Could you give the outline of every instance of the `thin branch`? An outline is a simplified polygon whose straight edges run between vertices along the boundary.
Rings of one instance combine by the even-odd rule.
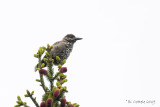
[[[52,81],[53,81],[59,76],[60,72],[56,73],[57,74],[53,77]]]
[[[44,82],[43,75],[39,74],[40,75],[40,79],[41,85],[45,93],[47,92],[46,86],[45,86]],[[39,56],[38,59],[38,67],[41,68],[41,56]]]
[[[37,102],[35,97],[34,99],[32,95],[27,89],[27,93],[28,95],[31,99],[32,100],[36,107],[40,107],[39,106]]]
[[[51,91],[54,86],[54,84],[52,80],[53,76],[53,72],[54,74],[51,63],[49,63],[48,69],[51,76],[51,78],[49,78],[50,84],[50,89]]]
[[[40,75],[40,79],[41,85],[45,93],[47,92],[46,85],[45,87],[43,76],[42,74],[38,74]]]

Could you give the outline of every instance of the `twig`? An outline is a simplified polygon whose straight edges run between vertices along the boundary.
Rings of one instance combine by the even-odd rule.
[[[36,107],[40,107],[39,106],[37,102],[35,97],[34,99],[32,95],[27,89],[27,93],[28,95],[31,99],[32,100]]]
[[[47,92],[46,87],[44,83],[43,75],[42,74],[38,74],[40,75],[40,79],[41,85],[45,93]]]
[[[40,75],[40,79],[41,85],[45,93],[47,92],[46,87],[44,83],[43,75],[39,74]],[[41,54],[38,58],[38,67],[41,68]]]
[[[17,96],[17,100],[19,101],[16,101],[18,105],[13,106],[15,107],[19,107],[23,105],[25,107],[29,107],[26,102],[23,102],[20,97],[21,96]]]
[[[54,85],[53,80],[52,82],[53,75],[53,71],[51,62],[50,61],[48,68],[49,72],[51,76],[51,78],[49,78],[50,84],[50,89],[51,91]]]
[[[53,81],[59,76],[60,72],[56,73],[57,74],[53,77],[52,81]]]

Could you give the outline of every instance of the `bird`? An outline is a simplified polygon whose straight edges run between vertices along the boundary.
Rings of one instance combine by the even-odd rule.
[[[73,47],[73,46],[76,42],[76,41],[84,39],[82,38],[76,37],[75,35],[71,34],[66,34],[68,35],[64,36],[62,40],[60,41],[55,42],[53,45],[53,47],[50,52],[51,52],[52,58],[53,60],[54,58],[54,65],[60,65],[58,64],[62,62],[58,62],[57,63],[56,56],[60,56],[59,57],[61,60],[62,61],[65,59],[67,59],[70,55],[71,51],[72,53]],[[44,63],[45,64],[44,68],[46,66],[46,62],[42,59],[41,63]],[[38,69],[38,63],[35,68],[35,72],[37,67]],[[46,56],[43,57],[46,58]]]

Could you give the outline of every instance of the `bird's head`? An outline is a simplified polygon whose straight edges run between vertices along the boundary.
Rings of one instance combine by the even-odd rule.
[[[82,38],[75,37],[73,34],[67,34],[63,39],[63,41],[68,41],[66,42],[74,43],[78,40],[81,40]]]

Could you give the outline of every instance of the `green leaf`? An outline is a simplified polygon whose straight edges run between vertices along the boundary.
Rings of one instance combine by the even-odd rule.
[[[69,81],[67,79],[63,79],[62,81],[63,83]]]
[[[38,58],[38,54],[34,54],[34,57]]]
[[[42,59],[46,62],[48,60],[45,58]]]
[[[36,70],[40,70],[40,68],[36,68]]]
[[[67,105],[71,104],[70,100],[68,103],[67,101]]]
[[[20,96],[17,96],[17,98],[20,102],[21,100]]]
[[[53,47],[54,46],[50,46],[49,49],[52,49]]]
[[[65,64],[66,63],[66,59],[65,58],[62,62],[62,64]]]
[[[23,95],[26,97],[29,97],[29,95],[27,94]]]
[[[43,46],[42,49],[45,50],[46,50],[46,47]]]
[[[18,105],[19,103],[21,106],[22,102],[23,101],[16,101]]]
[[[49,53],[48,52],[44,53],[47,55],[45,56],[49,56]]]
[[[38,54],[41,56],[43,53],[43,48],[41,46],[38,51]]]
[[[51,45],[47,44],[47,48],[51,47],[49,46]]]
[[[41,65],[42,69],[45,65],[43,62]]]
[[[59,76],[62,77],[65,75],[62,73],[60,73]]]
[[[81,105],[77,104],[74,104],[74,107],[79,107]]]
[[[67,78],[67,75],[64,75],[63,78]]]
[[[34,91],[32,91],[31,94],[32,96],[34,93]]]
[[[59,56],[56,56],[56,60],[59,62],[61,60]]]
[[[62,66],[60,63],[58,66],[59,70]]]
[[[38,79],[35,80],[38,82],[40,82],[40,80]]]
[[[57,81],[56,84],[58,87],[60,85],[59,81]]]

